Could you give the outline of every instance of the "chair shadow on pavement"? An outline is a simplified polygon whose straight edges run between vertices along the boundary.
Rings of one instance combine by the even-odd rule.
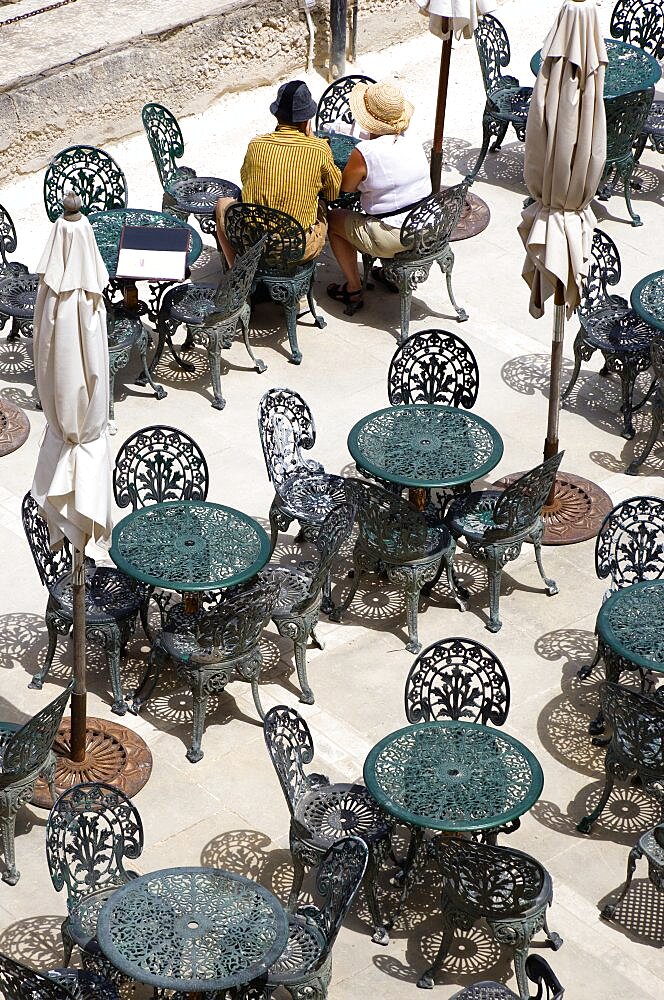
[[[276,847],[269,836],[261,832],[247,829],[240,829],[221,833],[208,842],[201,851],[200,864],[206,867],[222,868],[249,878],[266,887],[285,903],[291,886],[292,870],[289,849]]]
[[[626,896],[617,909],[610,923],[611,927],[632,941],[659,947],[664,946],[664,894],[656,889],[647,878],[634,877]],[[601,910],[606,904],[614,902],[622,887],[622,882],[616,889],[599,900],[597,907]],[[636,875],[647,870],[647,862],[644,858],[637,865]],[[625,866],[627,862],[627,852],[625,858]]]
[[[0,953],[8,955],[12,958],[38,970],[52,969],[63,965],[63,951],[61,935],[61,925],[64,918],[64,913],[60,915],[42,915],[25,918],[12,923],[0,933]],[[72,964],[77,964],[75,960]]]

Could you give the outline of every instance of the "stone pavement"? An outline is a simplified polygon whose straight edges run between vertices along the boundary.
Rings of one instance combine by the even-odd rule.
[[[604,587],[594,574],[592,541],[577,546],[545,549],[545,567],[561,588],[554,599],[544,596],[530,547],[503,573],[502,631],[493,637],[484,630],[488,597],[484,569],[461,551],[460,574],[473,596],[462,618],[442,585],[421,608],[421,641],[462,634],[486,643],[504,661],[512,687],[512,706],[506,729],[534,750],[546,774],[543,796],[508,843],[541,859],[553,876],[555,897],[549,923],[566,941],[559,953],[544,952],[572,998],[661,999],[664,980],[664,900],[653,891],[641,866],[619,919],[611,926],[599,921],[599,908],[622,884],[629,848],[658,815],[657,808],[637,787],[618,788],[590,838],[579,835],[574,826],[603,783],[602,753],[590,744],[586,728],[596,709],[599,670],[583,684],[575,673],[594,653],[593,625]],[[149,422],[171,423],[194,434],[210,465],[210,499],[239,507],[265,521],[271,499],[255,424],[256,402],[270,385],[292,386],[310,400],[319,433],[314,455],[332,472],[353,471],[345,444],[348,430],[361,415],[386,404],[386,369],[395,346],[399,302],[377,289],[353,319],[325,297],[325,285],[339,276],[329,253],[324,254],[316,289],[329,326],[320,332],[303,319],[298,332],[304,360],[298,369],[289,365],[281,314],[268,304],[256,308],[253,337],[269,369],[263,376],[248,370],[240,343],[227,353],[223,384],[228,406],[221,414],[211,408],[205,357],[199,353],[193,377],[163,364],[158,376],[170,393],[161,403],[133,384],[134,364],[116,378],[117,443]],[[230,686],[208,718],[202,762],[191,766],[184,757],[191,719],[190,696],[171,676],[138,718],[125,719],[150,745],[155,761],[152,778],[135,799],[147,829],[140,871],[182,864],[213,864],[250,874],[284,896],[289,886],[288,811],[266,753],[249,690],[239,683]],[[528,293],[520,275],[523,254],[515,228],[525,193],[521,179],[524,151],[511,132],[501,153],[489,157],[474,189],[491,205],[492,225],[476,239],[455,245],[454,285],[457,299],[471,314],[467,323],[457,327],[439,276],[434,273],[413,299],[412,330],[436,326],[462,334],[478,357],[482,381],[476,411],[498,427],[505,441],[505,456],[494,477],[538,463],[546,420],[546,363],[552,315],[535,322],[527,313]],[[381,580],[363,587],[344,624],[320,623],[326,650],[309,649],[309,674],[317,704],[302,707],[316,743],[315,769],[347,781],[358,778],[367,752],[379,738],[404,723],[402,689],[413,657],[404,650],[405,610],[401,596]],[[40,693],[26,687],[46,651],[45,600],[19,524],[19,500],[30,485],[44,418],[35,409],[29,343],[0,344],[0,392],[27,408],[33,433],[20,451],[1,460],[0,526],[3,578],[0,617],[0,717],[23,720],[56,695],[71,667],[71,651],[60,642],[52,679]],[[599,378],[599,359],[584,365],[577,389],[560,416],[566,468],[596,481],[616,500],[638,493],[661,495],[664,451],[659,444],[636,480],[622,474],[649,425],[648,412],[637,413],[635,443],[619,437],[619,390],[615,380]],[[440,938],[435,887],[427,885],[411,904],[386,949],[371,942],[362,901],[335,944],[331,1000],[373,995],[392,1000],[414,997],[416,978],[433,956]],[[24,807],[17,823],[17,860],[23,876],[15,888],[0,884],[0,949],[39,966],[61,961],[59,928],[66,902],[52,891],[44,855],[44,812]],[[223,98],[202,115],[183,120],[189,165],[236,179],[248,137],[271,126],[267,108],[274,86]],[[620,197],[596,205],[602,224],[618,243],[623,259],[622,295],[645,273],[662,267],[660,232],[664,178],[660,158],[646,152],[639,174],[644,189],[634,199],[645,225],[633,230]],[[473,162],[481,135],[482,88],[473,44],[455,47],[448,109],[445,182],[452,182]],[[412,127],[423,141],[430,138],[440,43],[426,36],[360,60],[359,69],[377,77],[395,74],[417,107]],[[479,926],[455,944],[435,995],[446,1000],[461,986],[482,977],[514,982],[510,955]],[[19,228],[19,258],[34,267],[47,235],[39,175],[30,176],[0,191]],[[528,62],[554,17],[558,0],[540,0],[535,12],[522,0],[510,0],[500,8],[514,47],[511,71],[529,83]],[[131,205],[159,208],[160,192],[145,138],[141,133],[109,148],[128,174]],[[265,634],[264,704],[298,704],[292,649],[271,627]],[[103,661],[91,650],[89,712],[110,719],[108,681]],[[128,690],[139,673],[147,647],[140,631],[131,643],[123,677]],[[278,558],[299,558],[291,536],[280,538]],[[566,343],[566,373],[576,324],[570,322]],[[336,596],[347,586],[342,565],[336,577]],[[212,250],[196,273],[215,269]],[[312,75],[311,88],[319,95],[325,82]],[[604,3],[601,13],[608,30],[610,6]]]

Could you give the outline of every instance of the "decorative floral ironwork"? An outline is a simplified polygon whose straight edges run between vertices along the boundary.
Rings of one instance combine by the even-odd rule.
[[[664,578],[664,501],[658,497],[638,496],[619,503],[604,520],[597,537],[595,551],[596,574],[600,579],[609,578],[611,591],[642,581]]]
[[[105,151],[93,146],[80,145],[66,148],[54,156],[47,168],[44,179],[44,201],[48,218],[53,223],[63,212],[62,200],[66,191],[71,190],[81,198],[81,212],[86,215],[109,210],[126,208],[128,191],[125,175],[114,159]]]
[[[5,399],[0,399],[0,457],[16,450],[26,441],[30,430],[30,423],[24,412],[12,403]]]
[[[350,93],[358,83],[372,84],[376,82],[373,78],[360,74],[351,74],[339,78],[331,83],[323,93],[318,103],[315,120],[316,131],[331,125],[340,120],[348,126],[355,124],[350,108],[349,101]]]
[[[659,81],[661,73],[656,57],[647,50],[636,45],[612,38],[606,40],[608,63],[605,75],[604,90],[605,100],[611,99],[640,91],[646,91]]]
[[[424,403],[446,405],[471,409],[476,402],[479,386],[479,369],[472,350],[461,338],[450,332],[437,329],[428,329],[412,334],[397,349],[390,363],[388,374],[388,397],[392,405]]]
[[[11,266],[0,279],[0,326],[4,325],[6,318],[11,318],[13,322],[9,338],[13,339],[21,334],[31,338],[33,333],[34,308],[36,300],[39,277],[24,270],[15,270]]]
[[[75,997],[79,1000],[118,1000],[119,994],[113,984],[88,971],[61,969],[45,973],[39,972],[5,955],[0,954],[0,988],[6,997],[28,997],[32,1000],[70,1000]]]
[[[184,156],[184,143],[181,131],[176,118],[165,106],[157,103],[147,103],[142,110],[142,120],[162,187],[166,189],[173,179],[177,177],[180,171],[194,174],[189,168],[178,167],[176,160]]]
[[[647,88],[629,92],[615,97],[605,97],[607,140],[607,153],[604,173],[600,187],[600,199],[607,200],[613,191],[615,180],[619,177],[623,184],[626,206],[634,227],[642,224],[640,217],[634,212],[631,203],[631,178],[635,164],[634,144],[645,125],[654,95],[654,87]]]
[[[186,229],[189,237],[187,261],[190,266],[198,259],[202,250],[202,241],[200,235],[183,221],[163,213],[146,210],[119,208],[114,210],[95,210],[95,214],[91,215],[90,220],[99,250],[111,278],[115,276],[122,229],[126,225]]]
[[[654,397],[652,403],[652,421],[650,433],[641,454],[632,461],[626,472],[631,475],[637,474],[639,466],[646,460],[659,436],[664,422],[664,342],[661,338],[657,337],[651,342],[650,355],[655,377]]]
[[[605,604],[600,613],[600,625],[602,638],[610,647],[644,665],[664,670],[664,631],[661,626],[664,619],[664,582],[638,584],[619,591]]]
[[[277,900],[264,888],[239,875],[217,869],[175,868],[136,877],[113,895],[102,912],[98,933],[103,952],[123,974],[160,988],[182,989],[187,992],[222,989],[247,983],[264,973],[277,959],[286,945],[288,932],[286,915]]]
[[[639,290],[636,303],[632,298],[633,303],[643,318],[654,323],[660,329],[664,330],[664,272],[659,272],[646,279],[637,286]]]
[[[397,818],[412,824],[450,832],[491,829],[519,816],[530,809],[541,793],[543,782],[542,770],[535,757],[519,742],[500,732],[470,723],[443,721],[410,726],[387,737],[371,751],[365,764],[365,778],[372,795]]]
[[[217,200],[224,198],[238,198],[241,192],[239,187],[232,182],[221,178],[196,176],[194,177],[177,178],[167,183],[166,190],[175,200],[179,211],[197,216],[213,215]]]
[[[122,444],[115,459],[113,482],[115,500],[120,509],[131,505],[133,511],[141,507],[172,500],[205,500],[208,492],[209,474],[205,457],[196,442],[186,433],[176,428],[162,425],[155,425],[138,430]]]
[[[452,637],[437,641],[421,652],[411,667],[406,683],[405,692],[406,715],[410,723],[437,721],[443,719],[467,721],[500,726],[506,721],[510,702],[510,688],[506,672],[497,656],[485,646],[473,640],[460,637]]]
[[[664,58],[664,3],[660,0],[618,0],[613,9],[611,17],[610,30],[612,37],[642,49],[658,59]]]

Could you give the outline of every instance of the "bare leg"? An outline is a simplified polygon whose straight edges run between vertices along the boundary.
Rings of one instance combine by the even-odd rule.
[[[225,258],[229,268],[233,266],[236,255],[225,234],[224,223],[225,212],[229,205],[235,203],[236,199],[228,198],[222,198],[217,201],[215,209],[216,231],[216,238]]]
[[[348,293],[360,290],[363,286],[359,271],[357,250],[345,237],[344,219],[348,213],[344,210],[333,210],[328,217],[328,236],[331,248],[346,280]]]

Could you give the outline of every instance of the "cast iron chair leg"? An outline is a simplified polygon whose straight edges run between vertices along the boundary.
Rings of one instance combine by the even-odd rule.
[[[594,668],[598,663],[602,657],[602,653],[600,645],[598,641],[595,655],[591,663],[587,664],[579,669],[577,672],[577,677],[582,680],[590,676]]]
[[[344,600],[330,612],[329,616],[330,620],[341,623],[343,615],[352,602],[358,588],[363,573],[363,569],[354,559],[353,580],[348,594]]]
[[[55,783],[55,778],[57,763],[55,755],[51,752],[47,761],[42,770],[41,775],[48,787],[53,803],[57,797],[57,793]]]
[[[606,770],[605,786],[594,810],[577,824],[577,830],[582,833],[589,833],[593,825],[600,815],[604,808],[610,796],[614,783],[614,775],[610,770]]]
[[[537,566],[541,577],[544,582],[547,594],[550,596],[556,596],[559,592],[558,587],[555,580],[546,576],[542,561],[542,541],[543,529],[531,536],[531,540],[534,546]]]
[[[421,586],[419,581],[415,578],[415,573],[411,571],[406,574],[406,585],[405,587],[406,593],[408,642],[406,644],[406,649],[410,652],[416,654],[420,652],[422,647],[418,635],[418,620],[419,602]],[[388,579],[390,575],[388,571]]]
[[[643,224],[639,215],[634,212],[631,201],[631,177],[634,165],[633,162],[626,167],[619,170],[623,183],[626,206],[631,219],[631,223],[633,227],[638,227]]]
[[[299,633],[298,636],[294,641],[294,650],[298,681],[301,689],[300,702],[306,704],[314,704],[314,695],[308,681],[307,672],[307,655],[306,648],[307,636]]]
[[[104,645],[113,696],[111,710],[114,714],[122,716],[126,714],[128,707],[123,695],[121,683],[120,662],[121,655],[129,635],[122,635],[120,631],[116,626],[105,628],[105,640]],[[131,634],[135,629],[127,630]]]
[[[630,852],[628,859],[626,880],[618,896],[613,904],[606,904],[602,910],[600,916],[607,921],[613,919],[616,911],[626,896],[631,884],[636,869],[637,863],[643,856],[643,852],[638,843]]]
[[[493,132],[489,115],[485,112],[483,116],[483,138],[481,148],[473,170],[467,175],[465,179],[469,184],[473,183],[483,164],[489,149],[489,146]],[[496,142],[501,142],[507,130],[507,124],[500,139],[496,138]]]
[[[203,675],[202,671],[196,671],[191,674],[191,685],[193,700],[193,719],[191,745],[186,754],[187,759],[193,763],[199,762],[204,755],[201,746],[204,729],[208,697],[204,690]]]
[[[524,944],[522,943],[514,949],[514,964],[518,990],[521,1000],[529,1000],[530,996],[530,991],[527,978],[525,965],[529,950],[529,940]]]
[[[287,327],[287,331],[291,355],[290,361],[294,364],[299,365],[302,359],[302,354],[299,348],[297,337],[297,312],[298,302],[292,289],[291,289],[287,300],[282,302]]]
[[[500,587],[501,585],[502,567],[498,558],[494,557],[487,560],[487,565],[489,582],[490,615],[486,628],[493,633],[497,632],[502,628],[502,624],[499,614]]]
[[[4,794],[0,800],[0,827],[5,865],[6,869],[2,876],[2,880],[9,885],[16,885],[20,877],[20,872],[17,868],[15,860],[15,826],[19,803],[17,795],[13,794]]]
[[[385,928],[384,922],[381,918],[376,889],[379,864],[379,858],[373,849],[369,847],[367,867],[363,883],[368,908],[374,928],[372,938],[372,942],[385,945],[389,942],[389,936]]]
[[[251,679],[251,686],[253,701],[260,719],[263,720],[265,717],[265,712],[261,702],[258,681],[255,677]]]
[[[307,300],[310,312],[317,328],[322,329],[326,327],[327,323],[325,318],[317,312],[317,308],[314,295],[313,281],[314,277],[313,272],[307,292]]]
[[[443,909],[443,934],[441,944],[437,955],[434,962],[430,968],[426,970],[417,982],[417,987],[425,989],[432,989],[435,983],[436,978],[448,953],[454,937],[454,928],[446,919],[445,911]]]
[[[222,392],[221,383],[220,344],[218,338],[213,338],[208,335],[208,360],[210,369],[213,397],[212,407],[218,410],[223,410],[227,404]]]
[[[267,366],[265,362],[254,355],[249,338],[250,325],[246,318],[241,317],[240,320],[244,345],[247,352],[253,364],[255,371],[259,373],[263,373],[267,370]]]
[[[55,624],[54,617],[49,611],[47,606],[45,618],[48,636],[48,644],[46,656],[43,668],[35,674],[29,684],[29,688],[36,689],[41,689],[45,679],[52,665],[57,645],[57,641],[58,631]]]
[[[293,877],[287,905],[289,912],[293,912],[297,905],[300,890],[303,882],[305,870],[303,865],[295,853],[292,852]]]
[[[543,923],[543,928],[549,944],[554,951],[559,950],[563,943],[563,940],[558,933],[549,929],[547,915],[545,911]]]
[[[634,366],[626,362],[623,366],[620,372],[622,404],[621,408],[623,416],[623,425],[622,437],[630,441],[636,435],[632,419],[633,403],[633,396],[636,377],[636,372]]]
[[[437,260],[441,271],[445,277],[448,296],[453,307],[457,315],[457,322],[464,322],[468,320],[468,314],[464,308],[458,306],[454,296],[452,284],[452,274],[454,263],[454,255],[452,249],[448,246],[443,256]]]
[[[139,377],[142,380],[141,385],[149,384],[153,390],[156,399],[161,400],[167,396],[167,392],[162,385],[155,382],[149,367],[147,359],[147,350],[151,340],[149,331],[143,326],[143,334],[139,339],[138,344],[143,372]]]
[[[584,345],[584,336],[583,329],[580,328],[573,343],[574,359],[574,367],[569,381],[561,396],[561,402],[566,400],[575,386],[580,372],[582,361],[582,349]]]
[[[68,968],[70,964],[73,950],[75,942],[69,928],[69,916],[61,923],[61,935],[63,946],[63,964],[64,968]]]

